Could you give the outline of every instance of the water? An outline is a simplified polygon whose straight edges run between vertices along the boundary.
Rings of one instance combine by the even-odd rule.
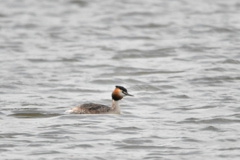
[[[1,1],[0,12],[0,96],[0,153],[1,159],[132,159],[161,159],[165,160],[180,159],[225,159],[238,160],[240,156],[240,105],[240,55],[239,48],[240,40],[239,36],[240,30],[240,4],[238,0],[218,1],[203,1],[180,0],[176,1],[150,0],[89,1],[85,0],[44,0],[40,1],[22,0]],[[115,85],[123,85],[127,90],[136,97],[127,97],[120,101],[122,115],[66,115],[64,111],[78,104],[92,102],[111,105],[111,93]]]

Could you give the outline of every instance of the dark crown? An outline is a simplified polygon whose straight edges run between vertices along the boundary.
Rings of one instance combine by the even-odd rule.
[[[121,86],[114,86],[117,88],[121,89],[123,91],[127,92],[127,89]]]

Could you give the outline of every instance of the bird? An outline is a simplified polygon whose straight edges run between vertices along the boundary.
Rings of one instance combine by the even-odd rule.
[[[120,107],[118,101],[122,99],[123,97],[128,96],[134,96],[130,94],[129,94],[127,90],[127,89],[122,86],[115,86],[115,88],[112,93],[112,102],[111,107],[109,107],[105,105],[92,103],[82,104],[78,105],[74,107],[69,110],[68,110],[64,113],[77,114],[120,114],[121,112]]]

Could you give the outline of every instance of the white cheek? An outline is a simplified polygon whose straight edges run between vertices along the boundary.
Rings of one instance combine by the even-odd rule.
[[[127,95],[123,94],[121,90],[120,89],[119,94],[119,95],[123,97]]]

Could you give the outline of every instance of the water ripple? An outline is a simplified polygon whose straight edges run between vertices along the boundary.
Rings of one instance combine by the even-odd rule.
[[[198,1],[187,0],[169,1],[160,0],[116,1],[59,0],[55,1],[8,0],[1,1],[0,10],[0,61],[1,65],[0,74],[0,103],[1,107],[0,112],[1,127],[0,136],[1,141],[0,150],[2,159],[60,159],[127,159],[131,160],[142,159],[225,159],[238,160],[240,144],[239,133],[240,112],[239,105],[240,100],[239,73],[240,56],[239,51],[239,23],[240,4],[237,0],[223,1],[210,1],[206,0]],[[126,97],[119,102],[121,109],[121,115],[79,115],[64,114],[70,107],[86,102],[93,102],[111,105],[111,93],[115,85],[121,85],[127,88],[135,97]]]

